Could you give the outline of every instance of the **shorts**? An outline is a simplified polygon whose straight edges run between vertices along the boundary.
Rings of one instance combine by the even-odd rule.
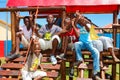
[[[113,39],[108,37],[101,36],[100,38],[99,36],[99,40],[101,40],[103,44],[103,49],[108,50],[108,48],[113,48]]]
[[[32,78],[37,78],[35,77],[41,76],[42,77],[47,76],[47,73],[43,71],[39,71],[39,70],[33,72],[27,71],[22,69],[21,71],[22,75],[22,79],[25,80],[32,80]]]
[[[40,46],[42,50],[52,49],[52,41],[56,38],[57,39],[59,44],[60,44],[61,40],[59,36],[57,35],[53,35],[55,36],[52,36],[51,40],[48,41],[41,38],[39,40]]]
[[[29,43],[27,39],[22,35],[21,38],[21,43],[26,49],[28,47]]]
[[[93,40],[92,43],[94,48],[95,48],[100,52],[104,51],[103,50],[103,44],[101,40]]]

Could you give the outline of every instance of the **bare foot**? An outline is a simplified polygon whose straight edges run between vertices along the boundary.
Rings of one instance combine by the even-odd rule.
[[[53,78],[49,78],[49,80],[55,80]]]
[[[35,78],[33,79],[35,80],[41,80],[42,78],[43,77],[39,76]]]
[[[120,59],[116,58],[114,58],[112,59],[116,62],[120,62]]]
[[[104,62],[100,61],[100,67],[103,67],[103,63]]]

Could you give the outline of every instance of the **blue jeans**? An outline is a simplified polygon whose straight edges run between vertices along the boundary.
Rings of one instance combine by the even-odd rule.
[[[92,42],[84,42],[78,41],[80,42],[76,42],[75,44],[76,58],[76,59],[80,61],[83,60],[82,56],[81,49],[87,49],[91,52],[93,60],[93,69],[94,67],[93,71],[94,69],[94,74],[95,74],[100,71],[100,67],[99,63],[100,65],[99,56],[99,51],[95,48],[93,47]]]

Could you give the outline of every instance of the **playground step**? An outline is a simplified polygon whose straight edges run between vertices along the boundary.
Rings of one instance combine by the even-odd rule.
[[[81,63],[78,67],[78,69],[93,69],[93,64],[89,64]],[[105,66],[101,69],[103,70],[107,70],[109,69]]]
[[[1,68],[6,69],[21,69],[23,65],[24,64],[14,63],[6,63],[2,65]],[[60,70],[60,64],[53,65],[51,64],[41,64],[41,66],[45,69],[51,69],[56,70]]]
[[[0,80],[18,80],[18,78],[0,78]]]
[[[78,78],[75,80],[94,80],[91,78]]]
[[[7,77],[5,76],[9,77],[7,76],[16,77],[20,75],[21,77],[21,72],[17,70],[8,70],[10,71],[5,70],[1,70],[0,72],[0,76],[4,76]],[[58,77],[59,73],[55,71],[46,71],[47,73],[47,77],[49,77],[53,78]],[[2,80],[4,80],[3,77]],[[0,80],[1,80],[1,79],[0,78]],[[8,78],[8,80],[9,80],[9,79]],[[10,80],[11,80],[11,79],[10,78]]]
[[[91,78],[78,78],[75,80],[94,80]],[[108,79],[99,79],[102,80],[110,80]]]

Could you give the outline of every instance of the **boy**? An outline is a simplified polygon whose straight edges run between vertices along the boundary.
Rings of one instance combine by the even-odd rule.
[[[74,29],[76,32],[79,38],[79,41],[74,44],[75,45],[76,59],[77,60],[76,65],[78,66],[81,62],[85,62],[84,61],[82,57],[81,49],[87,49],[91,52],[93,59],[93,78],[99,80],[100,80],[100,77],[98,76],[98,72],[100,72],[100,67],[99,62],[100,64],[99,59],[99,51],[95,48],[93,47],[92,42],[90,38],[90,33],[89,35],[90,29],[89,30],[90,26],[90,23],[78,12],[80,11],[76,11],[76,15],[77,15],[75,23],[74,22],[73,20],[73,25],[72,23]],[[70,76],[73,76],[73,67],[70,72]],[[76,28],[76,26],[80,29],[78,31]],[[78,24],[76,25],[76,21]]]
[[[41,27],[41,28],[38,32],[40,40],[39,38],[39,41],[41,46],[40,46],[42,51],[43,50],[51,49],[52,53],[51,51],[50,57],[50,61],[51,61],[53,65],[57,64],[57,60],[55,56],[55,53],[58,46],[61,40],[59,36],[60,34],[65,32],[63,29],[58,26],[54,24],[54,16],[50,14],[47,16],[47,24],[45,26]]]
[[[70,14],[69,16],[67,15],[64,20],[63,27],[66,31],[66,32],[61,34],[60,36],[62,39],[62,51],[63,53],[59,55],[55,56],[60,59],[65,59],[65,56],[67,48],[69,48],[73,50],[74,46],[73,44],[77,41],[78,41],[78,38],[74,29],[72,26],[72,19]]]
[[[32,35],[32,28],[30,24],[31,20],[30,22],[30,17],[28,16],[26,16],[23,18],[24,24],[21,28],[20,26],[19,32],[16,33],[16,48],[14,53],[11,53],[11,55],[6,57],[6,61],[8,61],[12,60],[21,56],[20,51],[19,52],[20,46],[19,45],[21,42],[26,49],[29,45],[29,42]]]

